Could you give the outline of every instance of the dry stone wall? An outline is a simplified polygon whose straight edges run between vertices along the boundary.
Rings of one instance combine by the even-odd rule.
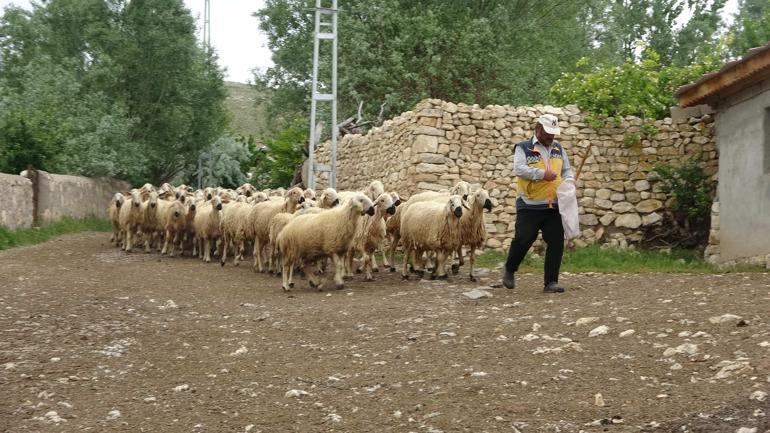
[[[664,206],[669,197],[658,190],[650,172],[657,163],[677,164],[697,155],[704,161],[707,174],[716,182],[718,158],[711,116],[673,120],[669,118],[657,121],[644,128],[642,119],[629,117],[599,125],[590,125],[586,115],[574,106],[559,107],[543,106],[526,107],[465,105],[431,99],[420,102],[414,109],[372,130],[366,135],[350,135],[343,137],[338,147],[338,189],[359,189],[375,178],[384,182],[387,189],[396,190],[406,197],[419,191],[446,189],[461,179],[488,189],[495,206],[493,212],[485,216],[489,236],[487,247],[506,248],[514,234],[516,187],[513,169],[513,146],[532,136],[536,119],[545,112],[559,117],[562,132],[558,140],[565,148],[575,169],[585,161],[577,184],[582,236],[573,242],[579,246],[597,242],[614,246],[625,247],[641,240],[643,228],[660,222]],[[319,161],[328,162],[328,142],[319,148]]]

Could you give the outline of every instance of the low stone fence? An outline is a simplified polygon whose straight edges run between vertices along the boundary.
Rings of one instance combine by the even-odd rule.
[[[411,111],[406,112],[363,135],[347,135],[338,144],[338,189],[361,189],[373,179],[382,180],[387,189],[397,191],[406,197],[419,191],[446,189],[461,179],[488,189],[495,206],[494,211],[485,216],[489,238],[487,247],[506,248],[513,236],[515,216],[516,185],[513,170],[513,146],[532,136],[536,119],[545,112],[559,117],[562,134],[557,139],[567,150],[573,168],[583,163],[581,175],[577,182],[582,236],[573,242],[579,246],[595,242],[623,247],[641,240],[643,227],[658,223],[668,197],[657,189],[650,172],[659,163],[676,165],[694,156],[701,158],[707,174],[716,182],[718,158],[711,115],[673,120],[669,118],[649,123],[632,116],[596,125],[575,106],[558,107],[544,106],[525,107],[464,105],[432,99],[422,101]],[[328,142],[318,148],[318,162],[329,163]]]
[[[60,219],[64,217],[81,218],[93,216],[107,218],[107,207],[113,194],[118,191],[127,191],[131,186],[126,182],[108,178],[97,178],[52,174],[37,169],[30,172],[25,171],[23,176],[0,174],[0,196],[3,204],[0,208],[0,224],[11,229],[29,227],[35,224],[42,224]]]

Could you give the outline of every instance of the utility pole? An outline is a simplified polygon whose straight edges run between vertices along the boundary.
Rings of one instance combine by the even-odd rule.
[[[204,0],[204,13],[203,36],[203,40],[204,50],[209,53],[211,46],[211,42],[210,15],[210,0]]]
[[[313,64],[311,96],[311,107],[309,137],[308,178],[308,188],[315,189],[316,183],[316,174],[322,172],[329,172],[329,186],[336,189],[336,151],[338,130],[337,123],[337,0],[331,0],[331,7],[323,7],[324,0],[316,0],[315,17]],[[331,102],[331,134],[330,165],[315,164],[315,155],[316,137],[321,135],[316,135],[317,114],[317,102]],[[331,42],[332,48],[331,53],[331,83],[327,83],[330,93],[319,93],[318,79],[319,59],[319,47],[321,42]]]

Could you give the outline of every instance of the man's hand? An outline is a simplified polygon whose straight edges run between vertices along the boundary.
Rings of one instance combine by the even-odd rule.
[[[544,174],[543,180],[548,181],[553,181],[557,177],[556,173],[550,170],[546,170]]]

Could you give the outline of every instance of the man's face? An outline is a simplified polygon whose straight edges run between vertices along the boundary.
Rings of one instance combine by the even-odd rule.
[[[539,142],[549,147],[553,142],[554,136],[553,134],[548,134],[540,123],[538,123],[535,130],[536,136]]]

